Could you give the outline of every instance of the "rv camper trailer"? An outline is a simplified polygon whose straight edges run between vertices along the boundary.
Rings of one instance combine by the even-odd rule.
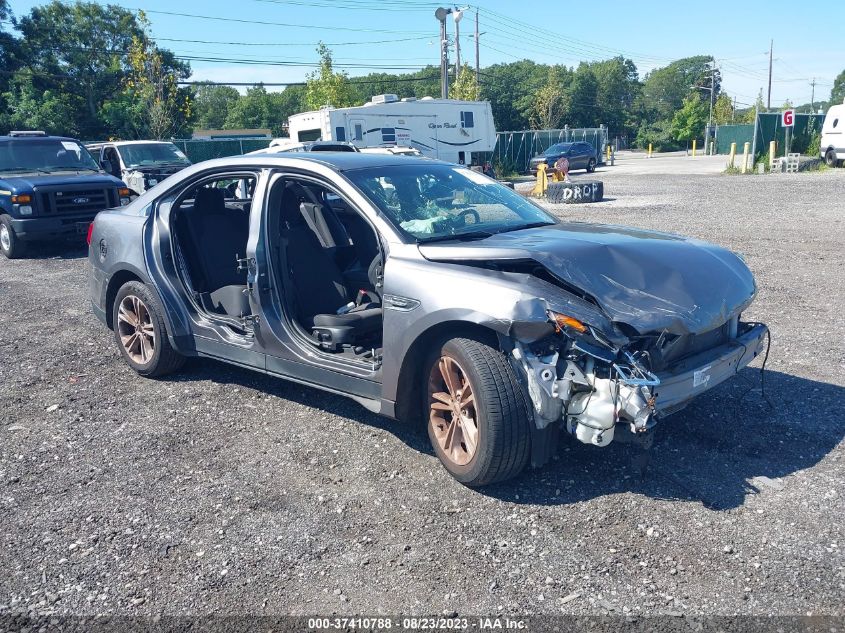
[[[378,95],[363,106],[340,108],[324,107],[317,111],[301,113],[289,117],[289,138],[300,142],[317,140],[348,141],[361,148],[404,146],[416,148],[425,156],[462,164],[482,164],[486,153],[492,152],[497,141],[490,103],[485,101],[465,101],[427,97],[399,99],[396,95]]]

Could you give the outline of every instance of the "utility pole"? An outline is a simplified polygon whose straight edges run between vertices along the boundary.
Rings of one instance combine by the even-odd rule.
[[[771,110],[771,94],[772,76],[773,54],[773,38],[770,42],[769,62],[768,75],[768,83],[767,106],[767,111]]]
[[[456,61],[455,80],[458,81],[460,75],[461,69],[460,39],[460,22],[463,16],[462,10],[457,8],[453,12],[453,16],[455,24],[455,33]]]
[[[812,89],[811,94],[811,114],[815,112],[814,103],[814,88],[815,90],[816,81],[814,77],[813,78],[810,85],[811,85]]]
[[[476,7],[475,18],[475,67],[476,83],[480,88],[480,57],[479,52],[480,48],[479,43],[480,34],[479,31],[479,13]]]
[[[444,100],[448,98],[448,39],[446,27],[446,18],[453,10],[441,7],[435,11],[435,17],[440,23],[440,30],[441,82],[441,96]]]

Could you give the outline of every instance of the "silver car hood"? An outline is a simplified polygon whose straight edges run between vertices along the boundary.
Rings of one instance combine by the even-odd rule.
[[[667,331],[674,334],[694,334],[708,331],[720,326],[747,307],[754,298],[756,287],[753,275],[743,261],[731,251],[702,241],[670,234],[618,226],[570,222],[497,234],[475,241],[451,241],[419,245],[420,252],[428,260],[486,266],[504,264],[509,261],[534,261],[564,283],[579,289],[593,298],[611,321],[628,324],[640,333]]]

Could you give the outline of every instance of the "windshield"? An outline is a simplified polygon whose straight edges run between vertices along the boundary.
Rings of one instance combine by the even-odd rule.
[[[184,153],[171,143],[140,143],[122,146],[118,148],[124,163],[128,167],[138,167],[162,164],[172,164],[189,165],[190,162]]]
[[[383,213],[396,226],[420,242],[469,237],[481,237],[538,225],[553,224],[557,221],[541,209],[511,189],[467,168],[448,165],[411,164],[351,170],[344,173]]]
[[[543,153],[547,156],[564,153],[570,149],[572,145],[571,143],[561,143],[551,146]]]
[[[82,170],[99,171],[99,167],[86,149],[76,141],[69,140],[25,138],[27,139],[12,139],[0,142],[0,172],[35,172],[50,173],[62,171],[75,171]]]

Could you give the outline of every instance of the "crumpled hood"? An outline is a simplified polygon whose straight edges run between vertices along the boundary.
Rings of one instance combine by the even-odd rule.
[[[74,171],[62,174],[15,176],[2,178],[2,181],[19,190],[24,189],[33,189],[42,186],[92,185],[99,185],[105,187],[111,187],[122,186],[122,182],[111,175],[82,172],[78,174]]]
[[[754,278],[747,266],[737,255],[723,248],[701,241],[669,234],[626,227],[583,223],[562,223],[545,227],[502,233],[477,241],[421,244],[419,248],[424,257],[434,261],[465,262],[516,261],[534,260],[560,279],[592,296],[612,321],[626,323],[642,333],[666,330],[675,334],[701,333],[716,328],[747,307],[756,293]]]

